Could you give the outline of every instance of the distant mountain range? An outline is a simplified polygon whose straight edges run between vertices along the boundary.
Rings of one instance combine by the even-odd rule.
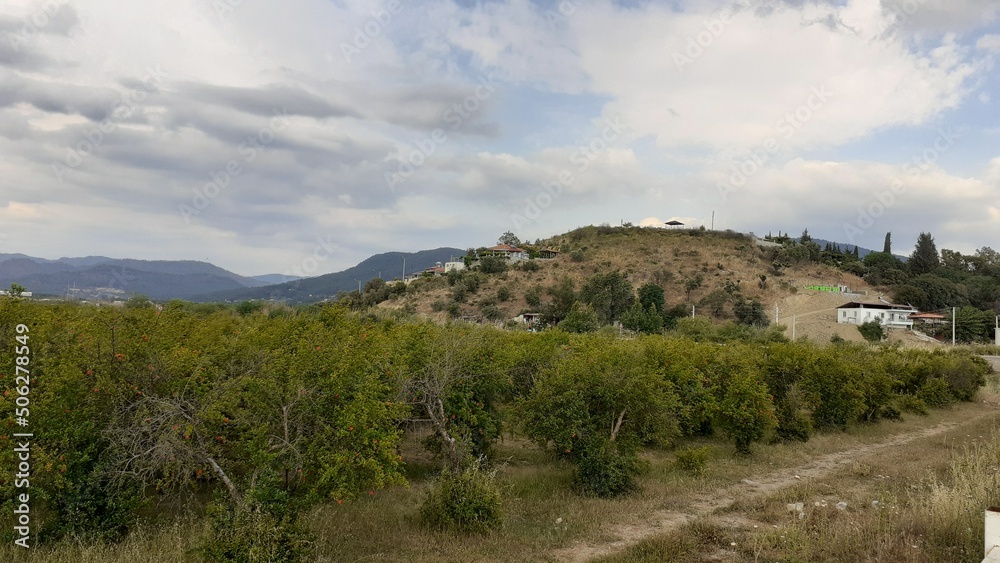
[[[337,292],[356,288],[358,278],[364,282],[380,274],[387,279],[402,276],[404,256],[407,272],[425,269],[456,256],[464,256],[465,251],[455,248],[440,248],[412,253],[391,252],[372,256],[354,267],[341,272],[309,278],[272,274],[250,277],[242,276],[206,262],[196,261],[151,261],[93,256],[51,260],[19,254],[0,254],[0,289],[18,283],[37,296],[73,297],[83,299],[126,299],[133,294],[141,294],[155,300],[181,299],[195,301],[233,301],[251,299],[275,299],[297,303],[317,301],[335,296]]]
[[[358,290],[359,280],[362,285],[379,276],[387,280],[403,277],[404,257],[406,273],[410,274],[433,266],[438,262],[444,263],[451,259],[465,256],[466,250],[445,247],[412,253],[390,252],[375,255],[344,271],[262,287],[251,287],[203,294],[191,299],[197,301],[238,301],[263,299],[286,301],[290,303],[309,303],[333,298],[341,291]]]

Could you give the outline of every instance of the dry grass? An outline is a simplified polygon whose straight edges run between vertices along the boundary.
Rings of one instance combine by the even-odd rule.
[[[571,232],[542,242],[542,246],[562,249],[563,253],[556,259],[539,261],[541,268],[534,273],[510,269],[506,274],[488,276],[488,281],[462,305],[463,314],[476,315],[482,299],[493,297],[501,286],[506,286],[514,298],[496,305],[508,319],[530,308],[524,300],[524,292],[536,285],[545,288],[554,285],[565,276],[571,277],[578,290],[588,278],[596,273],[618,270],[628,273],[634,288],[650,282],[664,286],[668,307],[689,302],[684,287],[686,281],[700,275],[704,281],[702,287],[692,292],[690,301],[697,302],[712,292],[723,287],[727,279],[740,283],[741,290],[747,297],[759,299],[770,307],[792,295],[787,285],[846,284],[853,288],[868,289],[861,279],[826,265],[808,264],[789,268],[781,278],[770,275],[768,262],[760,249],[753,246],[748,240],[710,232],[704,233],[681,230],[634,228],[599,234],[592,230],[582,230],[578,236]],[[440,320],[447,318],[445,313],[431,311],[431,303],[437,300],[450,301],[448,287],[438,288],[402,299],[384,302],[381,307],[401,308],[409,303],[421,315]],[[760,273],[768,276],[768,286],[763,289],[758,286]],[[570,255],[576,252],[581,253],[584,261],[574,261]]]
[[[898,562],[980,561],[982,557],[983,508],[1000,503],[1000,413],[981,404],[967,406],[987,413],[938,436],[915,441],[908,445],[857,458],[850,465],[819,479],[808,480],[773,493],[747,497],[726,508],[675,531],[651,538],[603,561],[613,562],[672,561],[878,561]],[[714,527],[720,531],[712,539],[696,532],[695,528]],[[787,505],[802,502],[804,510],[801,518]],[[836,508],[840,501],[848,503],[846,511]],[[998,382],[995,376],[990,383],[995,390]]]

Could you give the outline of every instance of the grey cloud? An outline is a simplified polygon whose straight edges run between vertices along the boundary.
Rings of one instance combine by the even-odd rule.
[[[254,88],[220,86],[188,83],[182,86],[180,94],[188,98],[212,105],[228,107],[252,114],[264,116],[272,116],[276,110],[283,110],[289,114],[313,117],[319,119],[334,117],[360,117],[355,110],[329,101],[296,86],[276,85]]]

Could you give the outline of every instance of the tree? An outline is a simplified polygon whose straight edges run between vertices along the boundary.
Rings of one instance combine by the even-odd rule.
[[[858,326],[858,330],[867,341],[873,343],[879,343],[885,336],[884,330],[879,320],[873,320],[863,323]]]
[[[21,297],[23,293],[26,289],[25,287],[17,283],[11,283],[9,294],[13,297]]]
[[[739,296],[734,304],[733,311],[736,318],[736,322],[743,325],[759,327],[767,327],[770,322],[761,302],[755,299],[748,301],[741,296]]]
[[[502,234],[498,240],[498,245],[508,245],[516,247],[521,244],[521,240],[510,231],[507,231]]]
[[[930,233],[921,232],[919,236],[914,250],[909,257],[909,264],[911,272],[915,275],[918,275],[932,272],[940,266],[940,258],[933,238]]]
[[[609,324],[619,318],[621,314],[631,306],[635,299],[632,286],[628,280],[626,274],[616,271],[605,273],[599,273],[589,278],[581,290],[581,299],[592,307],[602,323]]]
[[[582,305],[578,302],[573,304],[571,309],[562,321],[558,324],[559,328],[572,333],[582,333],[596,331],[600,326],[600,322],[596,313],[588,306]]]
[[[503,258],[498,256],[485,256],[480,261],[480,271],[486,274],[499,274],[507,271],[508,267],[507,261]]]
[[[807,227],[806,229],[804,229],[801,236],[800,237],[799,242],[804,244],[805,243],[810,242],[814,239],[809,235]]]
[[[637,450],[645,444],[667,445],[680,434],[678,423],[679,401],[672,384],[646,365],[642,346],[639,342],[623,343],[594,338],[584,341],[558,361],[556,365],[541,372],[529,397],[519,407],[522,428],[530,439],[576,465],[575,480],[579,489],[586,494],[598,496],[616,496],[634,488],[634,476],[638,471]]]
[[[966,343],[980,341],[978,340],[988,339],[993,328],[992,323],[994,317],[990,313],[983,311],[971,306],[964,306],[956,310],[955,315],[955,333],[957,341]]]
[[[698,274],[695,278],[692,278],[685,281],[685,291],[687,296],[687,300],[690,301],[692,291],[701,287],[703,280],[702,274]]]
[[[884,242],[883,253],[891,255],[891,232],[887,232],[885,236]]]
[[[574,283],[568,276],[564,276],[557,284],[548,287],[546,291],[553,299],[544,306],[542,313],[542,321],[547,324],[556,324],[565,318],[568,314],[577,300],[577,296]]]
[[[659,333],[663,327],[663,320],[662,313],[658,312],[652,303],[646,310],[642,308],[641,304],[637,302],[629,309],[622,314],[621,319],[622,326],[626,329],[649,334]]]
[[[665,295],[663,287],[652,283],[646,283],[639,288],[638,293],[638,298],[643,310],[648,310],[652,305],[659,314],[663,312],[665,304]]]

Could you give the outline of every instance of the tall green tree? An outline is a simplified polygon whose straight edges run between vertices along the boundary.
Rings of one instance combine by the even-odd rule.
[[[506,244],[512,246],[519,246],[521,243],[520,239],[510,231],[506,231],[499,237],[498,242],[499,245],[503,245]]]
[[[910,270],[914,275],[918,275],[931,272],[940,266],[940,258],[933,238],[930,233],[921,232],[917,240],[915,248],[909,259]]]
[[[592,307],[597,314],[602,323],[608,324],[616,320],[631,306],[635,299],[632,284],[628,281],[626,273],[616,272],[599,273],[589,278],[581,290],[581,299]]]
[[[883,252],[891,255],[891,232],[887,232],[885,236],[884,243]]]
[[[646,283],[639,288],[638,293],[638,298],[643,310],[648,310],[652,305],[658,313],[662,313],[665,305],[665,295],[663,287],[652,283]]]

